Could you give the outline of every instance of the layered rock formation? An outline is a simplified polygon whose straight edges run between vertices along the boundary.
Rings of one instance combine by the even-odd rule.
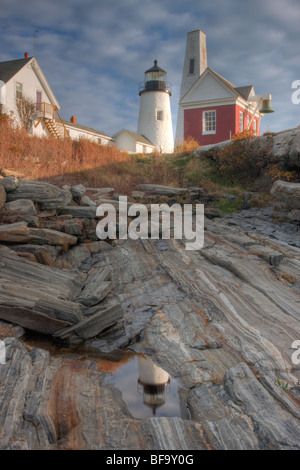
[[[293,342],[300,339],[300,266],[299,225],[294,222],[288,238],[281,223],[274,221],[266,211],[243,211],[238,214],[212,220],[205,219],[205,245],[200,251],[185,251],[184,240],[116,240],[109,243],[89,238],[96,224],[95,219],[75,213],[58,214],[65,211],[57,195],[58,206],[54,212],[45,213],[45,200],[37,203],[36,216],[42,225],[40,232],[26,233],[25,241],[6,239],[1,249],[0,267],[1,287],[0,291],[1,337],[6,345],[6,363],[0,366],[0,445],[2,449],[155,449],[159,450],[230,449],[300,449],[300,427],[300,366],[292,362]],[[177,379],[181,400],[188,407],[190,419],[176,416],[133,419],[121,391],[107,381],[113,367],[103,368],[103,363],[122,365],[122,355],[112,358],[111,354],[121,350],[150,355],[155,363]],[[28,342],[22,328],[33,329],[36,324],[46,325],[50,341],[45,349],[37,342]],[[46,230],[56,230],[64,236],[71,226],[77,229],[76,243],[65,246],[49,243]],[[22,224],[24,220],[16,219],[2,212],[4,225]],[[12,228],[11,233],[26,232],[24,225]],[[80,198],[89,192],[81,192]]]

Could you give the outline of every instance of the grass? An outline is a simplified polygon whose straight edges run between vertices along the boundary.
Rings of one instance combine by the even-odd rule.
[[[0,114],[0,167],[23,174],[25,178],[53,182],[59,185],[81,183],[88,187],[113,187],[116,193],[130,196],[137,184],[146,183],[169,185],[177,187],[197,186],[202,188],[206,204],[215,207],[224,214],[240,210],[242,208],[245,192],[258,192],[249,201],[250,206],[262,207],[269,204],[271,197],[268,192],[273,182],[270,176],[265,175],[262,166],[259,172],[255,165],[255,157],[248,148],[243,152],[242,142],[236,142],[232,149],[214,154],[210,152],[196,157],[193,151],[200,146],[195,140],[189,139],[176,146],[174,154],[163,155],[159,154],[133,155],[120,151],[114,146],[102,146],[84,139],[79,141],[69,140],[58,140],[52,137],[32,137],[23,129],[17,128],[6,115]],[[262,156],[258,156],[258,162],[262,162]],[[229,194],[236,198],[228,198]]]

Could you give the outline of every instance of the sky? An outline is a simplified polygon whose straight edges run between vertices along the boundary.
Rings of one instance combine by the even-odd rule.
[[[99,130],[111,136],[122,129],[137,131],[139,104],[138,83],[144,80],[144,72],[153,65],[154,59],[167,73],[167,80],[172,83],[171,106],[174,136],[176,129],[177,113],[187,32],[200,29],[206,34],[208,61],[208,66],[236,86],[254,85],[256,94],[271,93],[274,113],[263,116],[261,128],[262,132],[269,130],[275,132],[300,125],[300,104],[292,103],[293,82],[300,79],[300,0],[97,0],[0,0],[0,61],[23,58],[25,52],[35,56],[61,107],[60,112],[63,119],[69,120],[72,115],[76,116],[78,123]]]

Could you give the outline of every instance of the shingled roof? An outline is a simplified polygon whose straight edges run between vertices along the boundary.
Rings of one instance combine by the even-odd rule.
[[[153,143],[150,141],[144,136],[140,134],[124,129],[123,129],[117,133],[114,136],[113,134],[113,139],[119,134],[122,132],[126,132],[128,134],[137,142],[150,146],[155,147]]]
[[[32,59],[32,57],[30,58],[25,58],[13,60],[2,62],[0,62],[0,80],[1,80],[6,83],[20,70]]]
[[[76,129],[93,133],[98,135],[107,137],[111,139],[111,137],[106,134],[105,133],[92,128],[75,123],[69,121],[63,120],[64,124],[67,126],[72,127]]]

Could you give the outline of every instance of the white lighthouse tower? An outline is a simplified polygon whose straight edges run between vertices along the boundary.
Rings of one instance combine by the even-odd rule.
[[[200,30],[195,30],[187,33],[187,38],[185,54],[182,77],[180,95],[180,101],[198,79],[202,73],[206,70],[207,66],[206,34]],[[184,111],[179,103],[176,130],[176,142],[182,142],[184,138]]]
[[[170,101],[171,91],[171,85],[166,81],[167,73],[157,65],[157,60],[154,60],[154,66],[145,72],[145,81],[141,82],[139,88],[140,104],[137,133],[142,135],[148,139],[152,144],[156,146],[158,150],[164,153],[173,153],[174,149],[174,144]]]

